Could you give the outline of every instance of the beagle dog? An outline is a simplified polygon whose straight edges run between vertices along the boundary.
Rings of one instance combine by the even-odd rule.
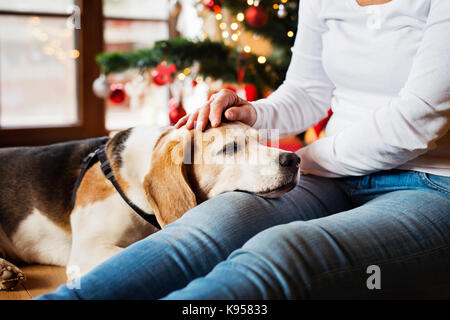
[[[74,280],[131,244],[159,230],[136,213],[122,197],[102,172],[100,163],[95,163],[85,173],[77,187],[73,206],[70,200],[85,157],[105,143],[105,139],[89,139],[38,147],[0,148],[0,253],[5,259],[0,258],[0,289],[11,288],[26,277],[13,263],[30,263],[66,266],[68,280]],[[131,202],[149,215],[153,215],[162,227],[175,221],[187,211],[202,202],[224,192],[240,190],[265,197],[277,197],[293,188],[297,183],[300,158],[296,154],[265,146],[259,142],[259,132],[239,122],[232,122],[205,131],[167,128],[137,127],[119,132],[106,142],[104,151],[118,185]]]

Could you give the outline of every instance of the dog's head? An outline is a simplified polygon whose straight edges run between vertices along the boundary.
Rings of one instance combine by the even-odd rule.
[[[137,128],[131,129],[126,135],[131,142],[124,143],[125,147],[115,147],[121,151],[120,172],[125,181],[131,185],[130,179],[138,179],[147,200],[154,211],[159,223],[163,226],[174,221],[199,203],[227,191],[243,191],[266,197],[277,197],[292,189],[297,184],[299,159],[296,154],[265,146],[260,143],[259,132],[237,121],[214,128],[210,128],[204,131],[168,128],[160,129],[157,134],[149,134],[150,131]],[[119,132],[116,140],[122,140]],[[134,144],[134,147],[126,147]]]

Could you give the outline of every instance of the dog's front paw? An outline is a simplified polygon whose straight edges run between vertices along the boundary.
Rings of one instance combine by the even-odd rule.
[[[11,263],[1,258],[0,259],[0,290],[11,290],[21,282],[25,280],[25,276],[23,272],[17,267]]]

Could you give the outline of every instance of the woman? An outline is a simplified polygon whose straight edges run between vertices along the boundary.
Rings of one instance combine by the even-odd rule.
[[[214,127],[220,124],[222,113],[229,120],[239,120],[256,128],[279,129],[283,136],[301,132],[325,116],[330,105],[334,112],[326,129],[326,137],[299,151],[302,175],[298,187],[280,198],[270,200],[239,192],[226,193],[201,204],[161,231],[133,245],[101,265],[81,279],[81,288],[72,290],[63,285],[54,293],[44,295],[40,299],[127,299],[138,298],[159,299],[265,299],[407,297],[450,297],[450,137],[447,133],[449,126],[450,99],[450,0],[301,0],[299,29],[285,83],[268,98],[250,104],[228,91],[222,91],[196,112],[181,119],[177,126],[204,129],[209,120]]]

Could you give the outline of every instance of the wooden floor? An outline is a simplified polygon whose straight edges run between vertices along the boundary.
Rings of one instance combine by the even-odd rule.
[[[66,279],[65,268],[61,267],[35,265],[33,266],[25,266],[20,269],[25,273],[27,280],[18,286],[12,291],[0,291],[0,300],[28,300],[41,294],[55,290],[60,285],[66,283]]]

